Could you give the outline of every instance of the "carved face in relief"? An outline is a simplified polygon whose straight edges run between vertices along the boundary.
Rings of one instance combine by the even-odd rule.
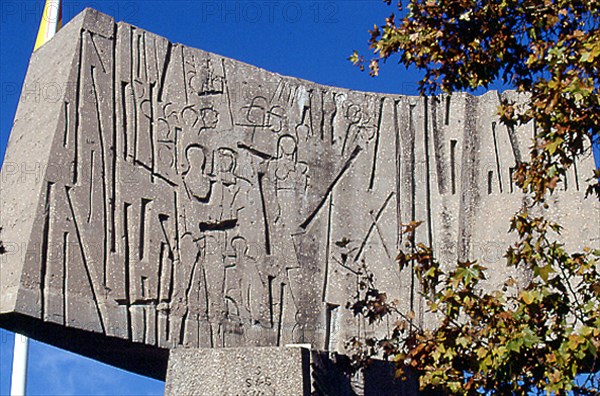
[[[346,113],[346,117],[350,122],[355,123],[359,123],[363,117],[363,113],[361,108],[359,105],[351,104],[348,108]]]
[[[211,190],[211,182],[206,173],[205,167],[206,165],[206,156],[202,147],[196,145],[186,148],[186,158],[189,164],[189,168],[183,172],[185,186],[193,197],[201,201],[205,201],[209,198]]]
[[[218,165],[217,166],[217,171],[221,174],[231,174],[234,172],[236,164],[236,155],[234,151],[228,148],[220,148],[217,152],[218,157],[216,161]]]
[[[200,116],[203,122],[203,128],[208,129],[213,129],[217,127],[219,120],[219,114],[215,109],[211,108],[203,108],[200,112]]]
[[[283,135],[279,140],[278,154],[278,158],[290,157],[295,154],[297,147],[296,141],[292,136],[288,135]]]

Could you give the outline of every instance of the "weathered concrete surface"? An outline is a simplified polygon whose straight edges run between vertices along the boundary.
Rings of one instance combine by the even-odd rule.
[[[171,396],[198,395],[215,395],[240,396],[253,395],[276,396],[280,395],[299,396],[310,395],[310,355],[308,350],[300,348],[245,347],[247,348],[200,349],[176,349],[171,351],[166,382],[165,395]]]
[[[0,197],[2,236],[10,253],[0,259],[0,325],[149,376],[164,377],[168,350],[180,346],[205,348],[282,345],[305,342],[320,350],[343,351],[343,341],[366,327],[342,307],[355,295],[357,266],[364,261],[374,273],[377,285],[425,320],[424,311],[410,272],[399,273],[393,257],[404,242],[400,224],[423,219],[417,240],[433,246],[444,263],[474,257],[493,270],[492,285],[506,276],[502,256],[511,239],[506,221],[525,199],[511,184],[511,171],[526,154],[533,128],[510,130],[499,124],[494,112],[500,97],[495,91],[478,97],[462,94],[434,99],[355,92],[282,76],[246,64],[178,44],[88,9],[63,28],[52,41],[33,54],[2,171]],[[587,156],[552,199],[556,201],[554,217],[566,227],[563,237],[570,248],[599,247],[599,202],[583,199],[584,182],[594,164]],[[335,243],[344,239],[350,240],[344,248]],[[86,342],[68,342],[69,336]]]
[[[394,378],[393,363],[380,361],[375,363],[360,374],[351,373],[348,358],[298,347],[242,347],[244,348],[194,349],[179,348],[171,350],[166,380],[165,396],[212,395],[237,396],[392,396],[416,395],[418,386],[415,381],[404,383]]]

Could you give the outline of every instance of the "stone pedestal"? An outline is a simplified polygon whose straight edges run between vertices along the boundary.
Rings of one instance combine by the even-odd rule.
[[[310,394],[310,384],[308,375],[310,360],[310,355],[307,349],[299,348],[257,347],[255,348],[193,349],[175,349],[171,351],[168,366],[165,395],[172,396],[195,395],[229,395],[234,396],[282,395],[299,396]]]
[[[337,396],[356,396],[417,395],[417,386],[414,381],[404,382],[395,379],[393,365],[387,362],[379,361],[360,373],[352,373],[346,357],[307,349],[302,347],[246,347],[240,348],[206,349],[177,348],[170,352],[165,391],[166,396],[212,395],[235,396],[306,396],[310,395]]]

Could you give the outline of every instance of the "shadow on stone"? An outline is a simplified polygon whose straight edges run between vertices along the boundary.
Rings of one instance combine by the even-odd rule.
[[[403,396],[422,395],[418,391],[418,384],[415,378],[411,376],[406,382],[396,378],[394,363],[381,360],[375,360],[362,372],[357,373],[351,368],[350,360],[347,356],[322,352],[312,352],[312,377],[314,390],[312,395],[323,396],[382,396],[391,395]]]

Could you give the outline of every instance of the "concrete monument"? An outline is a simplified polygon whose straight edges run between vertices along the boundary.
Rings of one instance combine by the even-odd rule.
[[[443,261],[478,257],[500,280],[505,275],[502,256],[512,237],[507,232],[507,220],[525,199],[510,180],[517,163],[526,156],[533,128],[508,129],[497,121],[496,108],[502,95],[492,91],[478,97],[465,94],[429,98],[356,92],[278,75],[246,64],[182,45],[89,9],[77,16],[32,56],[1,174],[1,224],[8,253],[0,258],[0,326],[147,376],[165,379],[169,350],[178,351],[174,362],[186,361],[179,348],[229,348],[236,360],[244,347],[257,356],[256,347],[283,347],[289,344],[308,344],[311,349],[343,353],[346,338],[372,330],[343,307],[356,294],[358,267],[363,261],[375,275],[377,285],[425,320],[424,309],[410,272],[399,273],[394,257],[403,243],[401,225],[415,220],[425,221],[416,238],[434,247]],[[599,202],[583,199],[584,180],[594,165],[588,157],[567,178],[568,183],[551,197],[556,216],[566,226],[565,239],[572,249],[599,245]],[[300,350],[274,349],[298,363],[292,371],[307,365]],[[212,362],[218,367],[223,351],[197,355]]]

